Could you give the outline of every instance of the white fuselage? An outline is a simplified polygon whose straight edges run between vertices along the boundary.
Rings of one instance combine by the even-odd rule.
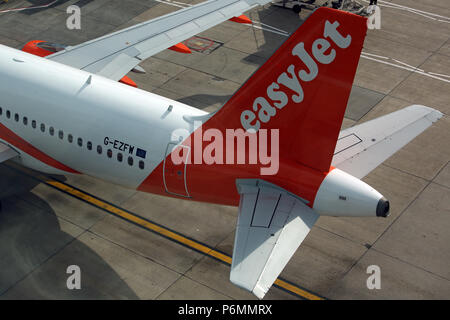
[[[0,45],[0,106],[2,110],[0,123],[36,148],[52,158],[77,171],[135,189],[165,157],[167,146],[170,141],[173,130],[181,128],[193,132],[193,123],[186,120],[182,116],[203,116],[205,112],[178,102],[95,75]],[[4,143],[8,144],[21,155],[16,160],[30,168],[49,173],[64,174],[69,172],[51,166],[22,150],[16,145],[0,139]],[[136,156],[137,147],[146,151],[145,159]],[[117,153],[122,153],[123,159],[120,163],[117,159]],[[133,165],[128,164],[128,156],[133,157]],[[144,161],[144,169],[139,168],[139,161]],[[108,149],[112,150],[112,158],[108,157]],[[87,143],[92,143],[92,149],[88,150]],[[112,143],[105,146],[105,138]],[[102,150],[100,155],[97,150],[99,145]],[[36,129],[31,125],[36,120]],[[60,130],[63,134],[63,138],[59,138]],[[81,137],[81,146],[77,143]],[[27,124],[22,120],[27,117]],[[6,117],[10,110],[10,118]],[[68,138],[72,135],[72,143]]]
[[[83,173],[134,189],[209,202],[237,205],[239,200],[234,181],[240,177],[261,178],[247,170],[245,166],[231,165],[212,171],[204,166],[192,166],[187,179],[185,168],[173,166],[166,160],[174,146],[181,142],[180,138],[180,129],[190,136],[199,125],[211,116],[200,110],[166,98],[70,67],[0,45],[0,141],[17,151],[20,155],[14,159],[25,166],[45,173],[58,174]],[[313,172],[322,179],[314,207],[321,215],[350,216],[371,216],[388,206],[377,208],[382,195],[361,181],[335,169],[331,173]],[[309,189],[308,182],[293,178],[312,171],[299,164],[286,164],[275,177],[262,177],[273,181],[290,190],[294,190],[303,183]],[[337,206],[337,198],[348,199]],[[303,192],[294,193],[302,198]],[[156,178],[147,180],[153,174]]]

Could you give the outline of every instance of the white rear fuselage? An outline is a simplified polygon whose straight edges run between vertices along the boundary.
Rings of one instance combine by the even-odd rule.
[[[308,179],[323,181],[327,174],[281,159],[280,170],[277,175],[260,177],[251,166],[227,165],[214,170],[206,165],[192,165],[187,169],[186,164],[174,165],[168,159],[173,147],[180,142],[180,129],[190,136],[202,122],[197,119],[205,120],[210,117],[207,113],[181,103],[92,74],[0,45],[0,141],[17,151],[20,155],[14,160],[25,166],[42,172],[54,174],[86,174],[134,189],[202,201],[237,205],[239,200],[234,181],[240,177],[265,179],[283,187],[302,198],[305,192],[298,188],[310,189]],[[347,206],[336,211],[335,200],[339,196],[351,199],[353,210],[350,215],[365,215],[374,216],[381,195],[361,181],[343,173],[330,175],[321,185],[314,207],[323,215],[349,215]]]
[[[193,123],[185,120],[182,116],[201,116],[207,113],[178,102],[98,76],[0,45],[0,106],[2,110],[0,117],[0,123],[21,138],[45,154],[78,172],[83,173],[129,187],[136,188],[165,157],[167,147],[174,129],[182,128],[193,132]],[[48,164],[37,157],[30,156],[28,150],[23,150],[16,144],[0,139],[21,154],[17,161],[28,167],[48,173],[66,174],[71,172]],[[146,151],[145,159],[137,156],[137,148]],[[131,155],[134,164],[129,165],[128,159]],[[144,169],[140,168],[139,161],[144,161]],[[108,158],[108,149],[112,150],[112,157]],[[122,161],[118,161],[118,153],[122,154]],[[88,150],[88,142],[92,143],[92,149]],[[101,149],[101,155],[97,149],[99,145]],[[61,130],[64,137],[59,137]],[[10,118],[6,117],[9,110]],[[32,127],[35,120],[36,128]]]

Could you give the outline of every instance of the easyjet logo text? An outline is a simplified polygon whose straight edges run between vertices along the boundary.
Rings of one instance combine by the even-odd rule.
[[[302,86],[302,82],[308,82],[312,81],[317,77],[319,70],[317,62],[324,64],[330,64],[336,59],[336,50],[331,45],[330,40],[339,48],[344,49],[349,47],[352,39],[350,35],[343,36],[337,29],[340,25],[338,21],[331,23],[327,20],[324,25],[323,38],[319,38],[314,41],[311,48],[312,55],[307,51],[303,42],[298,43],[292,50],[292,56],[297,57],[306,66],[307,70],[302,69],[298,70],[298,66],[292,64],[288,66],[286,70],[279,75],[276,81],[272,82],[266,89],[267,97],[261,96],[255,98],[251,109],[247,109],[242,112],[240,117],[241,123],[243,128],[250,132],[255,132],[259,130],[262,123],[267,123],[277,114],[277,110],[281,110],[291,102],[298,104],[304,100],[304,94]]]

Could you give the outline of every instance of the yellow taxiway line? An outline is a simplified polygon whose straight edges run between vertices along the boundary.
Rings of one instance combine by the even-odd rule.
[[[169,239],[220,261],[230,266],[232,261],[231,257],[225,254],[195,240],[189,238],[177,232],[171,230],[165,227],[152,222],[135,214],[120,208],[115,205],[102,200],[95,196],[62,182],[55,180],[51,180],[42,176],[36,177],[36,175],[28,173],[24,169],[6,165],[10,168],[32,177],[42,182],[51,187],[94,206],[143,228],[154,232]],[[289,293],[308,300],[324,300],[324,298],[298,286],[284,279],[279,278],[275,281],[274,285]]]

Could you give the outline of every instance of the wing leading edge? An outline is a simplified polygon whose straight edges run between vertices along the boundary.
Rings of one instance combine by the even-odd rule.
[[[96,39],[71,47],[47,57],[51,60],[109,78],[113,80],[119,80],[142,61],[153,55],[208,29],[255,7],[269,3],[269,0],[210,0],[136,25]]]

